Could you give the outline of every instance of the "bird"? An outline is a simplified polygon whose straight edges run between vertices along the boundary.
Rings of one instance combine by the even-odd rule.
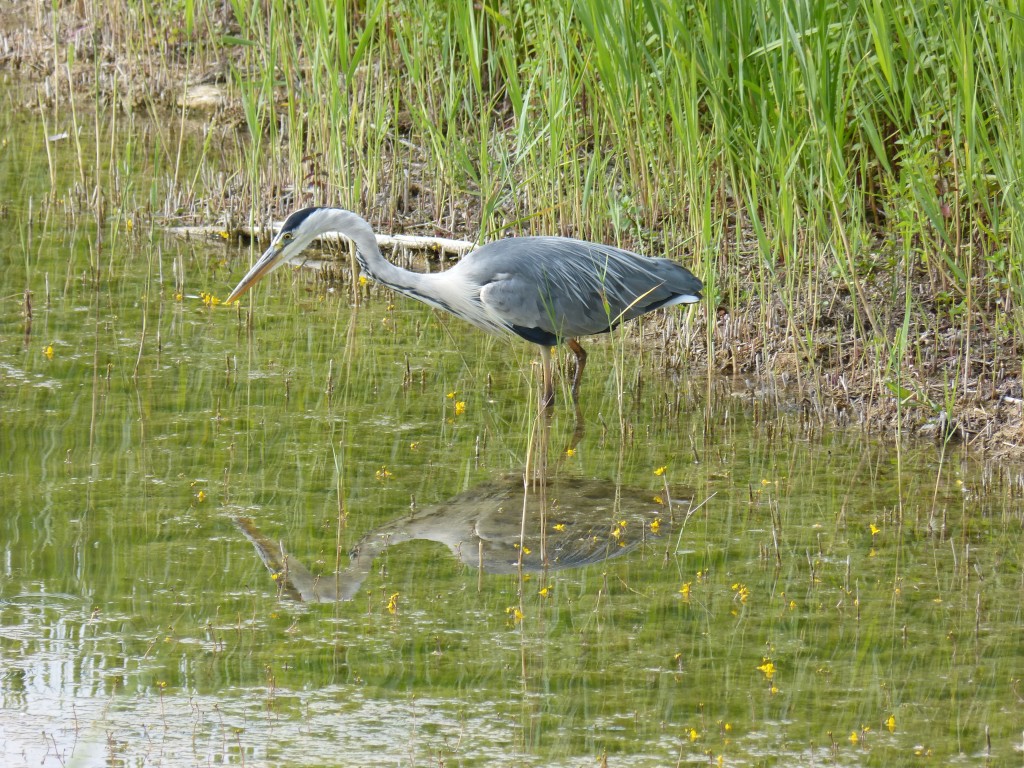
[[[659,308],[700,302],[704,284],[685,267],[667,258],[647,257],[610,245],[557,236],[521,236],[495,240],[478,247],[451,268],[437,273],[417,273],[395,265],[382,256],[372,227],[362,216],[340,207],[305,207],[290,214],[268,247],[225,300],[230,304],[284,263],[301,263],[300,253],[319,235],[337,232],[354,244],[360,271],[394,291],[451,314],[491,334],[517,336],[540,347],[543,380],[540,406],[544,409],[554,406],[551,349],[564,341],[576,358],[571,390],[573,402],[579,410],[579,391],[588,355],[577,339],[582,336],[606,333],[623,323]]]

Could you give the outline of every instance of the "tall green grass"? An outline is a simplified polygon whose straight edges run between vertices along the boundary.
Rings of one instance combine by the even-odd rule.
[[[923,318],[938,312],[956,327],[1019,328],[1021,204],[1021,84],[1015,74],[1024,62],[1024,20],[1013,4],[881,0],[686,4],[664,0],[582,0],[545,5],[407,0],[331,4],[323,0],[233,0],[241,37],[256,43],[246,49],[247,72],[257,72],[262,115],[246,109],[255,145],[286,162],[288,179],[301,199],[349,204],[385,222],[397,217],[409,183],[430,197],[429,220],[408,222],[486,239],[507,231],[559,232],[615,241],[649,252],[667,252],[709,275],[711,300],[762,329],[788,323],[794,351],[813,363],[817,337],[836,321],[836,284],[848,303],[850,329],[884,361],[908,362],[907,339],[924,335]],[[254,88],[253,78],[239,67],[236,80],[244,96]],[[310,185],[310,157],[316,157],[322,182]],[[972,350],[959,362],[970,367]]]
[[[728,368],[732,344],[761,343],[765,355],[792,354],[802,375],[842,367],[871,372],[892,389],[906,389],[903,377],[925,360],[963,383],[986,373],[994,352],[974,339],[995,340],[1019,349],[1022,339],[1022,179],[1024,16],[1020,2],[856,0],[774,0],[683,3],[672,0],[559,0],[541,5],[480,0],[230,0],[229,7],[207,0],[180,3],[97,5],[109,47],[132,54],[154,40],[168,68],[225,68],[247,130],[230,199],[261,219],[307,203],[337,203],[360,210],[385,229],[449,233],[484,240],[510,233],[540,232],[576,235],[670,256],[691,265],[708,283],[706,350],[714,368]],[[196,174],[187,193],[200,197],[213,178]],[[178,167],[173,143],[167,138],[166,164]],[[55,67],[71,59],[54,49]]]

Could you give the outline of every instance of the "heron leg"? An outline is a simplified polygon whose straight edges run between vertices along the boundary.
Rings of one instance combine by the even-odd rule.
[[[545,345],[540,345],[542,364],[542,376],[543,382],[542,386],[541,409],[548,409],[552,407],[554,403],[554,389],[552,375],[551,349]]]
[[[578,397],[583,373],[587,359],[587,353],[581,346],[576,338],[568,338],[567,345],[574,354],[576,359],[576,363],[571,390],[574,404],[578,404]]]

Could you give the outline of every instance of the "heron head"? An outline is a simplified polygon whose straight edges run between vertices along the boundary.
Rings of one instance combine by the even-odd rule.
[[[266,250],[237,285],[226,300],[225,304],[231,304],[257,283],[277,268],[290,261],[296,260],[306,247],[321,231],[316,213],[321,209],[313,207],[302,209],[291,214],[285,222]]]

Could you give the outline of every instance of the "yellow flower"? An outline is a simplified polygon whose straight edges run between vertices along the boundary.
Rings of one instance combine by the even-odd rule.
[[[133,220],[129,218],[129,219],[126,220],[126,229],[130,234],[133,230]]]
[[[852,731],[849,737],[849,741],[853,744],[857,744],[859,740],[858,732]]]
[[[576,448],[568,448],[565,453],[567,457],[571,457],[570,458],[574,456],[576,452]]]
[[[561,523],[558,523],[553,526],[554,530],[558,532],[563,532],[567,529],[566,528],[565,524]]]
[[[732,590],[735,592],[741,603],[746,603],[749,597],[750,592],[746,585],[739,583],[732,584]]]
[[[447,399],[451,399],[454,400],[458,392],[453,390],[446,394]]]
[[[455,415],[460,416],[464,414],[466,410],[466,401],[457,401],[455,404]]]
[[[377,479],[381,481],[386,480],[392,477],[392,473],[387,469],[386,465],[380,467],[380,469],[376,471],[375,475]]]
[[[183,301],[184,296],[182,292],[178,291],[179,292],[175,292],[173,297],[175,301],[179,302]]]
[[[523,619],[524,616],[522,612],[518,607],[512,606],[506,608],[506,613],[511,620],[513,625],[520,623]]]
[[[656,495],[652,497],[652,501],[657,504],[662,505],[664,504],[664,501],[662,497],[658,495]]]
[[[414,442],[410,443],[409,448],[412,452],[418,450],[419,446],[419,442]]]
[[[221,300],[217,297],[207,292],[201,292],[200,296],[205,306],[210,307],[216,306],[220,304]]]
[[[358,281],[360,286],[364,287],[370,283],[369,279],[365,275],[361,274]]]
[[[697,730],[693,728],[690,728],[688,733],[689,739],[692,742],[696,741],[699,737],[699,734]]]
[[[658,534],[660,527],[661,522],[659,517],[651,522],[649,527],[652,534]]]
[[[776,667],[770,659],[764,658],[762,664],[757,667],[758,670],[763,672],[767,680],[772,680],[776,671]]]
[[[52,360],[54,355],[54,350],[52,345],[47,345],[44,350],[44,354],[47,360]]]
[[[400,593],[394,593],[389,597],[387,605],[387,609],[390,614],[394,614],[397,612],[398,604],[398,598]]]
[[[201,503],[205,501],[207,497],[205,490],[200,490],[196,495],[197,501]]]
[[[660,466],[653,471],[656,476],[660,476],[664,475],[665,471],[667,470],[667,466]]]
[[[877,534],[882,530],[873,523],[871,523],[870,526],[870,531],[872,536],[878,535]]]
[[[885,722],[886,727],[892,734],[895,730],[896,726],[896,721],[894,715],[891,714]]]
[[[679,592],[682,596],[684,601],[688,602],[690,595],[692,582],[685,582],[680,589]]]
[[[549,596],[553,587],[552,585],[549,585],[539,590],[538,594],[545,598]]]

